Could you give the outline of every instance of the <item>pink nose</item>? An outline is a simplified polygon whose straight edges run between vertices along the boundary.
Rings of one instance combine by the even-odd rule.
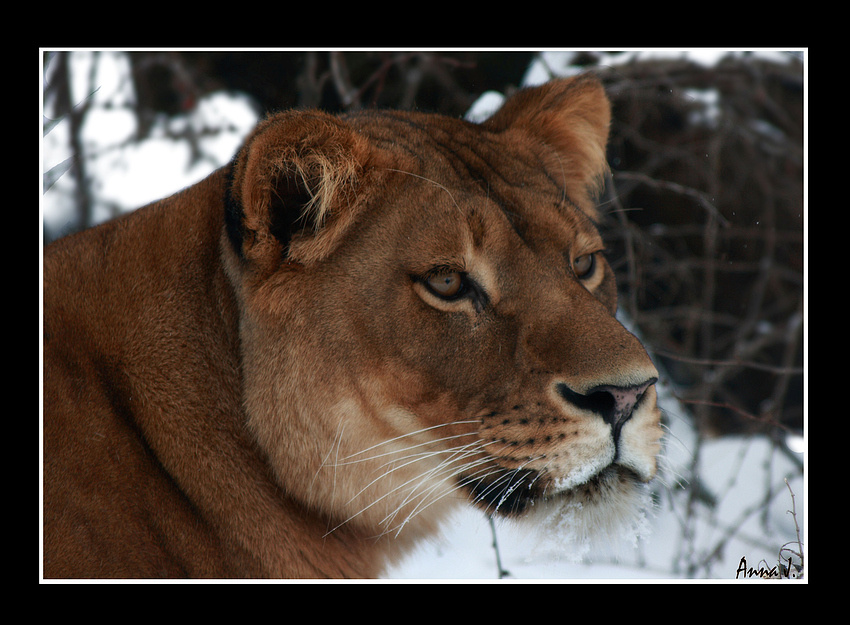
[[[624,423],[631,417],[634,407],[643,395],[647,388],[656,382],[656,378],[651,378],[644,382],[636,385],[625,387],[606,385],[597,386],[584,393],[578,393],[569,388],[566,384],[560,383],[557,386],[560,395],[569,402],[582,409],[591,411],[601,416],[613,428],[615,437]]]

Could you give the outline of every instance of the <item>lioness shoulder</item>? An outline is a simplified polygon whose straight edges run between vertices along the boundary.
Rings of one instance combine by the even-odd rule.
[[[639,341],[616,320],[616,287],[597,228],[594,193],[604,172],[610,107],[598,80],[585,75],[521,91],[481,125],[427,113],[366,111],[337,117],[315,110],[273,114],[258,125],[231,163],[189,189],[119,219],[48,245],[44,254],[43,568],[45,577],[364,577],[380,575],[388,562],[434,531],[449,510],[465,501],[492,515],[522,518],[533,510],[579,511],[578,526],[606,532],[635,518],[645,484],[655,476],[661,435],[655,391],[656,371]]]

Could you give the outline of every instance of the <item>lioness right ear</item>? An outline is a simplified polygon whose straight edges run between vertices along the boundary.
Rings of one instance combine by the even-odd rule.
[[[291,111],[274,115],[261,122],[249,137],[233,162],[226,209],[226,225],[228,236],[237,254],[262,273],[274,272],[284,260],[305,264],[318,260],[331,252],[354,217],[359,177],[370,157],[369,143],[338,118],[318,111]]]
[[[596,215],[592,197],[601,187],[604,174],[607,170],[606,148],[611,117],[611,107],[602,85],[594,75],[588,73],[566,79],[553,80],[540,86],[522,90],[507,100],[497,113],[483,125],[497,131],[520,129],[552,146],[558,155],[565,189],[570,198],[591,215]]]

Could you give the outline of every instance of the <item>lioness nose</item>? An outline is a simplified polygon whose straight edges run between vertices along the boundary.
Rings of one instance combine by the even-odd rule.
[[[637,385],[627,386],[603,385],[594,387],[584,393],[575,392],[562,382],[557,384],[557,389],[559,393],[565,400],[582,409],[591,411],[601,416],[612,428],[616,437],[624,423],[631,417],[634,407],[649,386],[656,382],[656,378],[651,378]]]

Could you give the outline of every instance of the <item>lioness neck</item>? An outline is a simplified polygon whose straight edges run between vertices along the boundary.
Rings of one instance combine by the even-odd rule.
[[[371,577],[379,575],[385,547],[345,527],[325,536],[334,523],[289,499],[275,483],[265,461],[246,431],[241,389],[237,302],[220,260],[225,176],[219,171],[197,185],[202,197],[179,194],[101,227],[59,241],[44,251],[44,374],[46,383],[88,374],[101,381],[98,392],[87,391],[84,397],[72,383],[45,384],[44,408],[52,417],[44,422],[45,524],[45,576],[138,577],[182,576],[203,577]],[[73,463],[84,481],[100,484],[100,491],[113,493],[108,501],[88,491],[81,492],[56,476],[65,470],[62,449],[77,449]],[[83,517],[89,536],[72,530]],[[83,403],[85,419],[68,407]],[[92,551],[92,543],[110,547]]]

